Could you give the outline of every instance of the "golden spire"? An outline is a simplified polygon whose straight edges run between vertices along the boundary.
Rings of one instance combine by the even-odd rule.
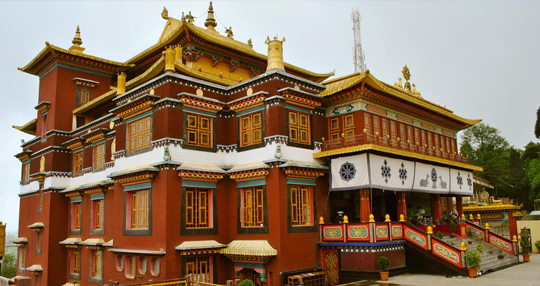
[[[402,71],[402,73],[406,81],[404,87],[405,90],[412,91],[411,86],[409,81],[410,79],[410,72],[407,66],[408,65],[405,65]]]
[[[214,18],[214,14],[212,2],[210,2],[207,19],[206,19],[205,23],[204,23],[208,30],[215,30],[215,28],[217,25],[217,23],[215,19]]]
[[[265,42],[268,46],[268,50],[267,71],[274,70],[280,70],[285,71],[283,57],[283,42],[286,42],[284,37],[281,42],[275,36],[272,41],[268,36]]]
[[[80,35],[80,29],[78,24],[75,35],[72,41],[73,45],[69,50],[71,51],[78,52],[82,53],[85,49],[86,48],[81,47],[82,43],[83,43]]]

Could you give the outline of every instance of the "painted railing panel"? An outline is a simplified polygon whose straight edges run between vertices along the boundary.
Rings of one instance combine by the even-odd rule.
[[[466,221],[467,230],[470,229],[472,230],[473,236],[478,238],[482,237],[483,240],[494,246],[503,250],[508,253],[515,255],[518,255],[517,243],[510,240],[492,232],[490,230],[477,225],[476,226],[476,222]],[[480,222],[477,223],[480,224]]]
[[[350,241],[370,241],[369,232],[369,224],[350,224],[348,225],[347,226],[347,240]]]
[[[403,239],[403,226],[400,224],[394,225],[396,224],[392,224],[391,227],[392,230],[391,231],[392,239]]]
[[[432,239],[432,253],[437,256],[453,264],[458,267],[462,268],[466,267],[464,258],[459,251],[455,250],[455,248],[448,245],[447,244],[436,239]]]
[[[344,232],[343,225],[323,225],[322,228],[322,235],[323,241],[344,241]]]
[[[414,229],[407,225],[403,225],[404,233],[404,238],[409,241],[424,249],[428,250],[428,245],[427,236],[423,234],[418,230]]]
[[[388,224],[380,225],[376,224],[375,227],[375,234],[377,241],[388,240],[390,239],[389,232],[389,228]]]
[[[476,239],[481,239],[485,241],[485,230],[478,226],[474,224],[468,224],[466,225],[466,229],[467,233],[470,229],[471,230],[473,237],[478,238]]]

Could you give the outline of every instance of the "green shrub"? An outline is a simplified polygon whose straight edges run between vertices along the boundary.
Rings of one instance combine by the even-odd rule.
[[[378,266],[380,267],[381,271],[385,271],[390,265],[390,260],[387,258],[383,256],[381,256],[378,261]]]
[[[480,268],[481,264],[481,258],[477,251],[471,251],[465,253],[465,257],[467,264],[468,267],[471,268]]]
[[[457,230],[457,228],[456,224],[452,221],[451,221],[449,230],[452,234],[456,232],[455,231]]]
[[[254,285],[253,281],[249,279],[246,279],[242,281],[237,285],[240,286],[254,286]]]
[[[467,237],[470,239],[472,239],[473,235],[472,230],[469,228],[467,232]]]
[[[477,249],[479,253],[483,253],[483,251],[484,245],[480,243],[477,245]]]
[[[540,240],[538,240],[534,243],[535,245],[539,251],[540,253]]]
[[[443,234],[439,231],[436,233],[436,237],[440,239],[444,238],[443,237]]]
[[[529,232],[526,231],[526,228],[522,228],[520,234],[519,233],[520,239],[519,238],[520,247],[520,252],[521,254],[530,255],[532,251],[532,247],[529,238],[530,240],[530,236]]]

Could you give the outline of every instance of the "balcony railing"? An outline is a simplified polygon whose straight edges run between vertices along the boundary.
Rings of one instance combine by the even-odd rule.
[[[449,152],[445,152],[441,150],[437,150],[433,147],[430,148],[425,146],[416,145],[411,142],[407,142],[399,140],[387,138],[386,136],[381,136],[365,133],[352,136],[335,139],[331,140],[323,141],[321,151],[325,151],[349,147],[367,144],[372,144],[410,152],[429,156],[453,161],[462,163],[469,164],[469,158]]]

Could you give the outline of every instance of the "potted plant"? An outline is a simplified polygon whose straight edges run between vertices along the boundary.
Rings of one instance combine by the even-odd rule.
[[[530,255],[532,251],[532,248],[530,240],[530,235],[526,228],[522,228],[520,234],[519,233],[520,239],[519,241],[520,245],[520,253],[521,255],[522,253],[524,262],[529,262],[530,260]]]
[[[388,279],[389,273],[388,271],[384,271],[389,267],[390,263],[390,260],[387,258],[383,256],[381,256],[378,261],[378,265],[381,270],[380,275],[382,281],[387,281]]]
[[[494,249],[493,251],[494,246],[490,244],[489,247],[489,253],[492,254],[494,253]]]
[[[439,230],[436,234],[436,237],[440,239],[443,239],[443,235]]]
[[[505,256],[501,253],[503,252],[502,248],[498,248],[498,259],[503,259],[504,257]]]
[[[465,257],[469,271],[469,275],[472,279],[473,278],[477,277],[478,269],[480,268],[481,264],[481,258],[477,251],[471,251],[465,253]]]
[[[540,253],[540,240],[538,240],[534,243]]]
[[[467,236],[469,239],[468,243],[469,245],[473,243],[472,238],[473,238],[473,234],[471,229],[469,228],[467,232]]]
[[[480,243],[477,245],[477,251],[482,254],[483,252],[484,245]]]
[[[242,281],[237,285],[240,286],[254,286],[254,285],[253,281],[249,279],[246,279]]]
[[[449,230],[451,233],[451,237],[455,237],[456,236],[455,233],[456,229],[457,231],[457,227],[455,223],[453,222],[455,221],[451,221],[450,223],[450,227]]]

